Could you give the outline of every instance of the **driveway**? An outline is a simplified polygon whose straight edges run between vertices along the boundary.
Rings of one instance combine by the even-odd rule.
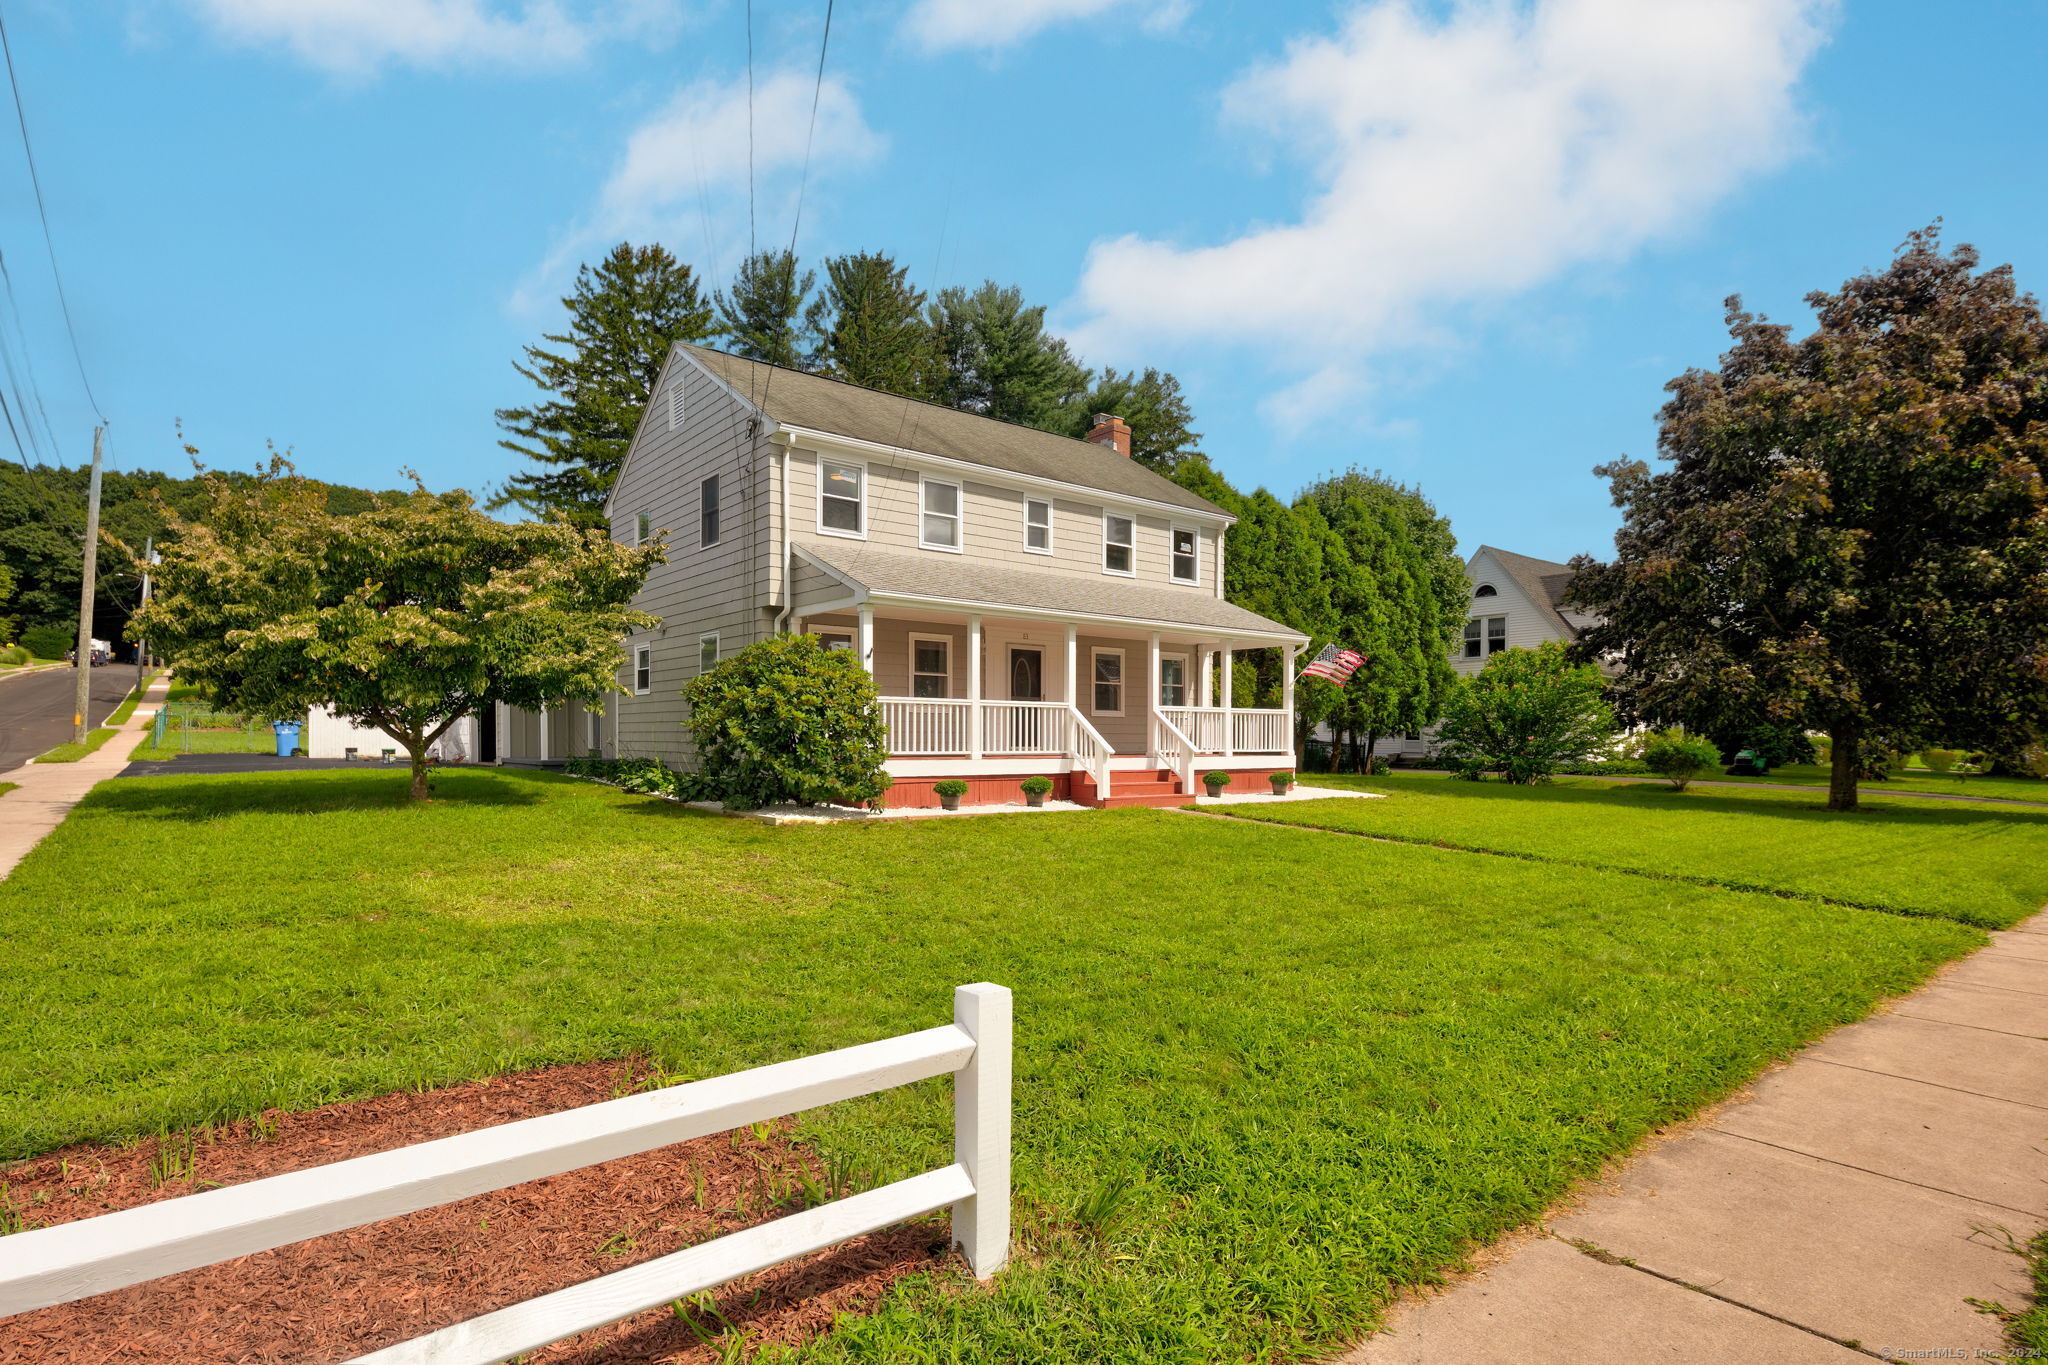
[[[72,737],[75,673],[70,668],[0,678],[0,772],[7,772]],[[137,680],[133,664],[113,664],[91,669],[89,720],[98,725],[126,696]]]

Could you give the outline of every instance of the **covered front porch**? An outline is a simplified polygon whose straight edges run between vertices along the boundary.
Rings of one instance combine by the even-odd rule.
[[[890,805],[937,804],[932,786],[949,777],[969,784],[968,804],[1016,801],[1018,782],[1037,774],[1053,779],[1055,797],[1093,805],[1184,804],[1199,790],[1203,773],[1231,770],[1238,790],[1264,785],[1267,774],[1295,767],[1291,724],[1295,641],[1210,634],[1185,628],[1135,629],[1128,623],[1047,619],[1039,615],[884,606],[864,601],[847,610],[806,614],[795,627],[854,654],[875,679],[889,733]],[[1287,685],[1281,708],[1230,708],[1235,650],[1270,647],[1285,652]]]

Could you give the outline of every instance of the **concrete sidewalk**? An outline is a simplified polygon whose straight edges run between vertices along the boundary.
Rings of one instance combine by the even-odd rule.
[[[1596,1189],[1445,1291],[1396,1306],[1386,1328],[1342,1359],[1343,1365],[1634,1365],[1748,1360],[1843,1365],[1873,1359],[1991,1359],[2002,1355],[2002,1323],[1967,1302],[1973,1298],[2021,1308],[2029,1301],[2029,1273],[2005,1240],[2025,1241],[2048,1221],[2048,911],[2040,913],[1872,1018],[1836,1031],[1677,1135],[1626,1161]]]
[[[0,775],[0,782],[16,782],[20,788],[0,795],[0,878],[5,878],[95,785],[126,768],[131,753],[147,735],[171,685],[168,672],[153,681],[127,723],[103,747],[74,763],[26,764]]]

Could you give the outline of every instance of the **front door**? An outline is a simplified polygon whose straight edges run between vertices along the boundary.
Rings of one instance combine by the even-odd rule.
[[[1020,701],[1043,701],[1043,650],[1036,648],[1012,647],[1010,651],[1010,699]]]

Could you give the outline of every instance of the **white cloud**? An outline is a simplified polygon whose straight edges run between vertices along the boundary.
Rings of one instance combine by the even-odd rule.
[[[249,46],[282,48],[309,64],[342,76],[362,77],[391,64],[430,68],[494,65],[549,66],[579,61],[601,40],[658,36],[671,30],[680,17],[673,0],[601,0],[586,6],[543,0],[501,4],[496,0],[188,0],[193,9],[223,36]]]
[[[1147,8],[1146,27],[1156,30],[1175,26],[1185,14],[1188,0],[1020,0],[991,4],[985,0],[916,0],[902,21],[906,35],[928,52],[970,48],[992,51],[1020,42],[1055,24],[1098,17],[1118,8]]]
[[[857,96],[842,80],[792,69],[755,78],[750,151],[748,90],[744,77],[728,82],[706,80],[686,87],[629,133],[619,160],[588,215],[568,230],[514,296],[513,308],[523,310],[540,303],[560,277],[592,248],[622,240],[661,239],[702,269],[731,271],[746,247],[750,164],[761,250],[786,246],[800,182],[813,193],[847,170],[864,167],[883,155],[887,141],[868,125]],[[814,89],[817,103],[814,134],[811,127]]]
[[[1289,368],[1317,367],[1295,396],[1324,408],[1356,387],[1359,356],[1440,335],[1459,309],[1512,296],[1584,263],[1616,260],[1648,241],[1680,230],[1749,177],[1783,162],[1800,144],[1803,126],[1794,95],[1803,66],[1821,42],[1828,0],[1556,0],[1458,5],[1441,14],[1391,0],[1351,9],[1334,34],[1296,41],[1281,60],[1249,70],[1223,96],[1224,115],[1311,161],[1316,188],[1293,222],[1255,226],[1218,245],[1184,245],[1132,236],[1097,243],[1066,311],[1084,354],[1121,354],[1158,339],[1252,344]]]

